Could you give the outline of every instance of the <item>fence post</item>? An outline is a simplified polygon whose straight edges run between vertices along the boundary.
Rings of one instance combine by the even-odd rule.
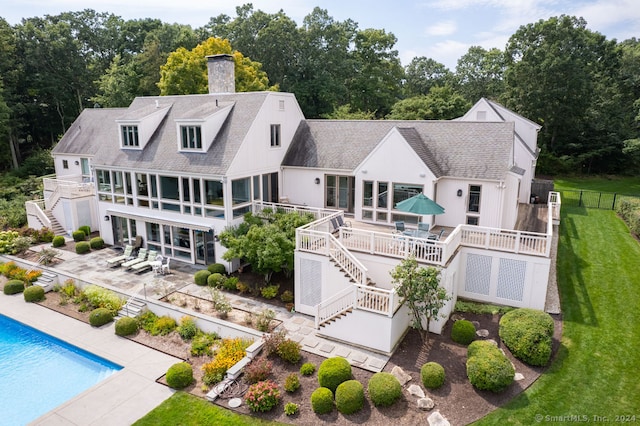
[[[580,194],[579,200],[578,207],[582,207],[582,200],[583,192],[581,189]]]
[[[617,193],[614,193],[613,195],[612,210],[615,210],[616,199],[617,197]]]

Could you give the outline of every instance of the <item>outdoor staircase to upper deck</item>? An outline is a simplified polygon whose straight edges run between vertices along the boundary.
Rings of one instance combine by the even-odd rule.
[[[58,221],[50,210],[44,210],[44,212],[48,219],[50,220],[51,224],[51,228],[55,235],[64,235],[66,232],[64,228]]]
[[[130,317],[134,318],[142,313],[146,308],[146,302],[139,300],[134,297],[130,297],[127,301],[123,307],[120,310],[114,319],[118,319],[124,317]]]

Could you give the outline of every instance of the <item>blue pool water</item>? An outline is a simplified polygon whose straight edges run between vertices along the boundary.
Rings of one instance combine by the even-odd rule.
[[[123,368],[115,364],[0,314],[0,424],[5,425],[23,425],[37,418]]]

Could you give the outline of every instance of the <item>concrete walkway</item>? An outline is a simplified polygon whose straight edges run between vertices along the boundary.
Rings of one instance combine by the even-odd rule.
[[[198,296],[204,299],[211,299],[210,295],[206,288],[193,284],[193,275],[200,267],[171,260],[171,275],[156,275],[151,271],[138,274],[130,271],[126,271],[119,267],[113,268],[108,267],[106,260],[121,253],[111,249],[103,249],[83,255],[78,255],[72,252],[60,250],[60,255],[65,261],[55,266],[57,271],[78,281],[106,286],[131,295],[136,295],[159,299],[171,292],[178,291]],[[282,308],[230,293],[225,293],[235,308],[258,314],[266,308],[276,311],[276,319],[282,321],[282,327],[287,330],[289,338],[301,343],[303,350],[324,357],[340,356],[346,358],[353,365],[374,372],[382,371],[389,359],[387,356],[344,343],[340,343],[318,336],[313,317],[298,313],[291,313]],[[36,252],[51,245],[45,244],[31,248]]]
[[[96,328],[38,305],[24,302],[22,294],[10,296],[0,295],[0,311],[5,315],[122,366],[123,369],[32,422],[31,425],[63,425],[67,426],[84,425],[129,425],[145,415],[173,394],[173,390],[156,382],[178,359],[115,335],[113,323],[100,328]]]

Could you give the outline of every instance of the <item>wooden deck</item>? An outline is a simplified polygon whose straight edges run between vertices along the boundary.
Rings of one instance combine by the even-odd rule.
[[[548,209],[547,204],[521,204],[519,206],[515,229],[521,231],[543,233],[547,233]]]

